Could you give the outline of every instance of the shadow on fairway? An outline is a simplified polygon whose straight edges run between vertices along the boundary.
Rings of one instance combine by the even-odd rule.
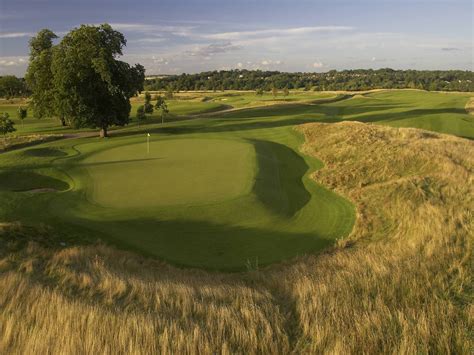
[[[380,122],[398,120],[414,118],[421,118],[432,115],[452,114],[456,114],[465,116],[467,112],[463,109],[455,108],[426,109],[417,109],[395,112],[382,113],[377,110],[376,112],[370,112],[370,109],[366,108],[361,108],[361,112],[366,112],[366,114],[361,116],[356,117],[349,119],[353,121],[368,122]],[[347,107],[343,107],[342,109],[345,115],[353,115],[353,108]]]
[[[287,216],[292,216],[309,202],[311,195],[306,189],[302,181],[303,176],[305,175],[309,168],[304,159],[291,149],[284,145],[268,141],[254,140],[249,141],[254,144],[255,149],[258,169],[254,186],[253,191],[262,203],[270,210],[274,213]]]
[[[130,159],[126,160],[106,161],[95,162],[85,163],[79,163],[78,165],[82,167],[93,166],[109,165],[127,163],[143,162],[145,161],[160,160],[164,158],[144,158],[142,159]]]
[[[37,189],[51,189],[59,191],[66,191],[70,187],[68,183],[62,180],[32,171],[24,170],[9,170],[5,172],[0,172],[0,191],[6,191],[19,192]]]
[[[28,156],[35,157],[62,157],[67,156],[67,153],[59,149],[55,148],[36,148],[34,149],[30,149],[23,151],[23,154]]]
[[[195,267],[213,270],[238,271],[264,266],[275,262],[305,254],[319,251],[333,244],[334,240],[321,238],[317,232],[297,233],[281,230],[271,230],[215,224],[202,221],[174,220],[170,221],[162,221],[150,219],[138,219],[125,221],[99,222],[87,220],[77,221],[81,225],[99,232],[103,237],[122,248],[131,249],[152,257],[156,257],[182,267]]]

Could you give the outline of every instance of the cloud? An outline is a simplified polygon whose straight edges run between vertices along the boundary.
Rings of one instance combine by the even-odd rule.
[[[210,39],[231,40],[239,40],[244,39],[264,37],[285,36],[297,36],[319,32],[330,32],[349,31],[354,29],[353,27],[345,26],[314,26],[310,27],[301,27],[278,29],[257,30],[251,31],[244,31],[226,32],[210,34],[205,34],[201,36],[204,38]]]
[[[150,37],[148,38],[141,38],[137,40],[135,40],[135,42],[146,43],[160,43],[166,40],[164,39],[166,38],[158,37]]]
[[[33,36],[36,34],[29,32],[1,32],[0,34],[0,38],[14,38],[29,37]]]
[[[153,62],[157,64],[168,65],[170,60],[168,59],[166,59],[162,57],[156,58],[158,57],[152,56]]]
[[[25,65],[28,63],[28,57],[24,56],[21,56],[17,57],[0,57],[0,67],[13,67]]]
[[[324,67],[324,64],[322,62],[318,61],[317,61],[312,64],[313,68],[320,68]]]
[[[230,42],[225,43],[213,43],[208,45],[195,48],[196,49],[186,51],[186,54],[193,56],[210,57],[216,54],[225,53],[227,52],[241,49],[241,47],[234,45]]]
[[[460,51],[468,49],[473,48],[472,41],[457,40],[437,38],[435,39],[426,40],[421,43],[416,43],[416,47],[426,49],[436,50],[449,51]]]
[[[262,60],[260,64],[264,66],[277,65],[281,65],[282,63],[282,61],[280,60]]]
[[[386,58],[382,58],[372,57],[371,60],[371,62],[386,62],[387,60]]]
[[[191,30],[195,27],[191,26],[186,26],[164,25],[147,24],[139,23],[111,23],[112,28],[119,31],[134,32],[145,34],[155,35],[161,33],[166,33],[178,36],[186,36],[191,34]]]

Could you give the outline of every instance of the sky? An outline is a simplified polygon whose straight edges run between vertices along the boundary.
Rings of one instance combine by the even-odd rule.
[[[23,77],[28,64],[28,39],[43,28],[50,28],[60,37],[79,25],[107,23],[125,35],[127,42],[122,59],[132,64],[139,63],[145,66],[147,75],[193,73],[210,70],[249,69],[275,70],[294,72],[323,72],[334,69],[377,68],[446,70],[451,69],[473,70],[473,0],[215,0],[143,0],[139,1],[109,0],[0,0],[0,75],[12,74]]]

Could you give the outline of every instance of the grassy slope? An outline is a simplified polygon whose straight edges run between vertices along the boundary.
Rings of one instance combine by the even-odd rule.
[[[415,127],[442,133],[452,134],[473,139],[474,135],[474,117],[468,115],[464,106],[471,94],[428,93],[420,91],[395,91],[370,94],[333,105],[341,111],[343,119],[355,120],[363,122],[370,122],[397,127]]]
[[[293,103],[264,106],[274,98],[267,94],[258,98],[252,93],[206,93],[205,102],[198,96],[169,103],[181,107],[183,114],[218,108],[223,102],[236,107],[240,105],[261,106],[213,114],[211,119],[205,118],[171,122],[162,127],[152,118],[145,127],[133,126],[117,132],[114,139],[102,142],[92,139],[50,143],[50,147],[58,147],[71,158],[44,155],[40,157],[27,156],[21,151],[8,153],[0,158],[5,168],[9,165],[17,169],[42,169],[43,173],[54,175],[63,170],[73,177],[73,190],[61,195],[24,196],[6,192],[0,197],[5,207],[0,210],[3,219],[14,220],[20,218],[31,223],[46,222],[75,235],[98,235],[121,245],[180,264],[214,268],[238,269],[250,264],[265,264],[307,252],[319,250],[348,233],[352,225],[353,213],[349,203],[309,181],[306,173],[321,166],[318,161],[297,153],[302,140],[293,133],[292,125],[315,121],[332,122],[344,119],[358,120],[399,126],[408,124],[470,136],[474,118],[465,114],[464,105],[468,97],[464,94],[441,94],[407,90],[370,93],[339,101],[314,104],[314,100],[335,98],[334,94],[295,93],[284,99]],[[97,205],[86,191],[90,181],[90,173],[75,166],[83,159],[98,159],[94,154],[102,150],[114,159],[123,159],[123,151],[115,157],[112,148],[124,145],[143,144],[145,132],[152,132],[152,144],[173,144],[175,138],[202,139],[225,139],[254,145],[258,170],[253,191],[226,201],[209,203],[202,207],[190,201],[186,205],[110,210]],[[130,205],[139,198],[132,193],[142,187],[151,170],[156,178],[155,185],[159,185],[159,169],[150,170],[143,160],[134,176],[130,177],[110,167],[112,185],[102,184],[101,189],[109,201],[125,201],[130,198],[123,191],[131,192]],[[183,167],[177,166],[174,172],[178,175],[187,176]],[[210,185],[216,187],[219,182],[209,178]],[[178,196],[179,192],[170,189],[169,196]],[[54,160],[55,169],[46,168]],[[43,211],[41,207],[46,203],[51,207]],[[223,165],[215,163],[215,169]]]
[[[310,181],[306,173],[321,166],[317,160],[297,154],[301,139],[288,125],[267,130],[260,129],[260,124],[265,126],[265,122],[254,119],[249,127],[234,127],[235,121],[203,118],[167,124],[165,126],[150,124],[138,130],[124,132],[110,140],[82,139],[50,143],[48,147],[57,147],[72,157],[25,157],[26,150],[10,152],[1,156],[4,167],[10,166],[15,169],[31,169],[49,165],[53,160],[55,168],[68,173],[73,179],[73,190],[63,194],[30,196],[23,196],[16,193],[4,193],[0,198],[6,208],[1,210],[3,220],[14,220],[21,218],[24,222],[35,223],[44,222],[52,225],[66,233],[96,235],[124,246],[180,264],[212,268],[239,269],[252,265],[263,265],[308,252],[317,251],[333,243],[334,239],[347,235],[353,224],[353,207],[347,201]],[[255,147],[257,168],[256,182],[250,194],[243,194],[227,201],[217,202],[196,206],[192,200],[185,205],[113,210],[104,208],[88,201],[86,192],[90,174],[77,164],[82,159],[95,159],[93,154],[105,149],[144,142],[144,132],[152,132],[152,144],[174,144],[175,139],[221,139],[245,142]],[[113,177],[124,189],[112,192],[120,195],[124,190],[133,191],[142,184],[143,180],[131,179],[126,173],[118,172]],[[141,170],[144,177],[150,172],[144,164]],[[181,166],[182,172],[192,174],[188,167]],[[214,162],[213,168],[218,170],[222,164]],[[210,179],[209,183],[213,190],[216,181]],[[171,185],[169,189],[180,189],[178,185]],[[49,205],[47,209],[40,209],[45,204]],[[226,163],[234,164],[231,159]]]
[[[313,121],[332,122],[339,122],[343,120],[351,120],[374,123],[398,127],[409,127],[420,128],[442,133],[448,133],[472,139],[474,135],[474,116],[468,114],[465,108],[466,103],[472,95],[468,94],[455,94],[419,91],[415,90],[396,90],[392,91],[379,91],[362,95],[357,95],[348,99],[315,105],[310,103],[299,103],[266,107],[249,108],[221,114],[221,117],[230,118],[266,118],[271,119],[280,118],[280,124],[308,123]],[[272,126],[273,121],[267,124]]]
[[[347,196],[357,205],[358,217],[355,228],[349,239],[322,255],[305,257],[256,272],[237,274],[210,273],[196,270],[182,270],[132,254],[101,246],[56,247],[64,236],[56,236],[49,230],[33,231],[18,227],[7,228],[0,240],[0,353],[48,352],[181,353],[405,353],[469,353],[473,347],[472,260],[474,144],[467,140],[410,129],[397,129],[348,122],[334,125],[310,124],[299,129],[307,136],[304,151],[323,160],[327,166],[313,174],[313,178]]]

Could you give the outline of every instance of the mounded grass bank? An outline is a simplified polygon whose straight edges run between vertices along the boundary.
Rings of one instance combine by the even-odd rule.
[[[313,178],[350,198],[357,206],[358,216],[353,233],[322,255],[303,257],[261,270],[237,274],[212,273],[195,270],[181,270],[159,262],[103,246],[63,246],[47,231],[25,231],[25,227],[5,226],[0,243],[0,353],[46,352],[65,353],[89,352],[140,353],[405,353],[469,353],[473,346],[474,309],[472,305],[472,245],[474,222],[474,143],[464,139],[413,129],[383,127],[359,123],[315,124],[300,127],[306,138],[305,151],[323,160],[326,166],[313,174]]]

